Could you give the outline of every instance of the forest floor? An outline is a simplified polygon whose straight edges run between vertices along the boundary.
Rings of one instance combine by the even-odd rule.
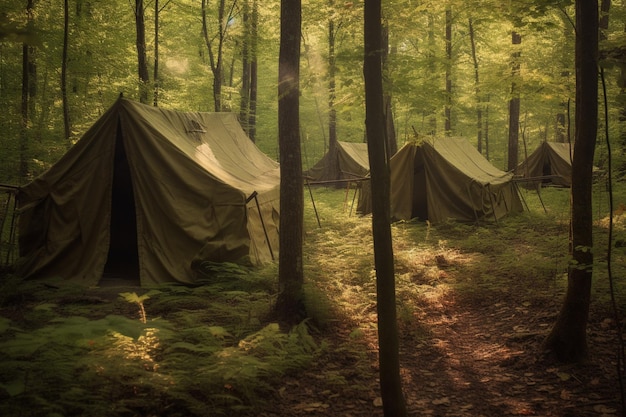
[[[400,369],[407,410],[409,416],[554,416],[569,417],[622,415],[617,359],[619,342],[604,273],[596,273],[593,279],[603,283],[594,289],[588,327],[589,360],[586,364],[566,365],[557,363],[543,350],[543,343],[556,319],[562,303],[567,277],[567,211],[557,208],[567,201],[567,190],[548,190],[554,200],[547,203],[553,207],[552,214],[506,220],[501,225],[442,225],[435,230],[416,221],[393,226],[397,281]],[[264,417],[291,415],[383,416],[378,373],[378,351],[374,295],[376,288],[356,277],[372,266],[355,264],[348,273],[344,263],[354,255],[337,242],[359,242],[363,219],[350,218],[353,223],[351,232],[339,226],[339,236],[328,230],[308,232],[309,244],[322,254],[313,261],[326,272],[318,278],[323,284],[320,291],[331,295],[334,305],[339,304],[345,316],[329,324],[323,333],[330,346],[309,371],[287,378]],[[624,255],[620,250],[614,257],[619,281],[623,283]],[[602,244],[606,223],[606,219],[596,222],[597,243]],[[363,345],[367,361],[357,356],[355,345]],[[361,255],[371,250],[367,243],[356,243]],[[337,373],[345,377],[340,384],[329,383]],[[623,219],[617,219],[619,234],[623,232]],[[625,305],[623,295],[616,301],[622,309]]]
[[[522,279],[509,294],[485,294],[485,298],[465,297],[449,293],[435,303],[424,303],[422,312],[413,325],[401,326],[400,361],[403,388],[408,416],[461,416],[465,417],[492,416],[554,416],[569,417],[621,415],[616,359],[616,338],[609,312],[593,310],[590,317],[588,342],[592,357],[588,363],[580,365],[557,365],[543,355],[541,345],[556,317],[560,298],[551,293],[543,296],[522,297],[528,288]],[[331,415],[349,417],[383,415],[379,388],[376,331],[369,332],[361,341],[368,346],[370,371],[353,369],[357,361],[344,346],[355,343],[348,328],[335,327],[332,336],[325,335],[331,345],[327,354],[319,359],[309,370],[286,379],[269,411],[259,415],[268,417],[293,415],[314,416]],[[328,374],[343,373],[349,383],[343,386],[328,386]]]
[[[154,290],[108,286],[86,289],[64,289],[52,285],[3,280],[0,295],[0,415],[176,417],[230,415],[263,417],[304,416],[383,417],[379,378],[375,278],[370,218],[347,214],[348,197],[339,190],[315,190],[319,227],[308,204],[306,213],[304,256],[308,329],[317,346],[310,362],[276,370],[280,364],[306,352],[298,347],[303,339],[285,338],[268,326],[267,313],[275,294],[276,269],[245,272],[226,266],[226,277],[205,286],[167,286]],[[568,242],[567,191],[553,191],[544,197],[551,213],[540,210],[506,219],[499,224],[444,224],[433,226],[423,222],[400,222],[393,225],[401,380],[408,416],[492,417],[505,416],[613,417],[623,415],[617,358],[619,342],[602,251],[598,248],[588,328],[589,362],[570,366],[554,362],[541,346],[555,321],[567,286]],[[626,304],[626,247],[614,247],[614,278],[616,301],[622,315]],[[600,249],[606,239],[606,218],[597,215],[594,238]],[[615,219],[615,242],[626,242],[624,213]],[[143,304],[149,322],[144,325],[137,320],[137,304]],[[145,331],[157,326],[159,338]]]

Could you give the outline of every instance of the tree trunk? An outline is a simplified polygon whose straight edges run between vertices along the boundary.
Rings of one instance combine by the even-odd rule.
[[[392,84],[392,78],[389,74],[390,71],[388,62],[389,52],[389,33],[388,24],[384,24],[382,30],[382,42],[383,50],[382,61],[384,77],[386,81],[386,85],[383,86],[384,94],[383,98],[386,130],[386,143],[389,156],[393,156],[397,151],[398,149],[393,112],[393,106],[392,93],[393,89]]]
[[[519,131],[520,101],[520,96],[519,92],[518,79],[520,71],[520,64],[519,60],[521,53],[518,51],[514,51],[512,55],[512,76],[511,97],[509,103],[509,128],[508,151],[508,159],[507,170],[512,170],[516,168],[518,163]],[[521,44],[522,39],[520,34],[514,31],[512,33],[512,43],[514,47]]]
[[[559,361],[571,363],[585,361],[588,357],[586,334],[590,300],[593,264],[592,213],[592,172],[598,122],[597,96],[598,88],[598,0],[576,0],[576,99],[575,122],[575,143],[572,167],[571,210],[571,232],[572,238],[571,253],[573,262],[568,271],[568,285],[563,305],[556,322],[545,342],[545,346]]]
[[[340,174],[340,168],[336,157],[337,151],[337,127],[335,103],[336,95],[336,73],[335,40],[336,38],[334,16],[334,0],[329,0],[329,8],[331,15],[328,22],[328,85],[329,90],[328,103],[328,111],[329,159],[330,165],[328,169],[330,178],[337,178]]]
[[[71,130],[69,112],[69,106],[67,94],[67,64],[69,28],[69,0],[64,0],[64,25],[63,44],[61,70],[61,89],[64,126],[64,133],[66,141],[70,138]]]
[[[153,81],[154,85],[153,98],[153,106],[156,107],[158,106],[159,82],[159,20],[160,11],[159,6],[159,0],[155,0],[154,7],[154,58]]]
[[[244,0],[242,6],[242,21],[243,25],[242,48],[242,69],[240,97],[240,114],[239,118],[243,129],[249,136],[249,129],[248,125],[250,106],[250,93],[251,71],[250,57],[251,29],[251,21],[249,0]]]
[[[445,98],[444,114],[445,124],[445,135],[450,137],[452,129],[451,119],[452,95],[452,16],[452,11],[450,6],[448,4],[445,11],[445,37],[446,53],[445,76],[446,91]]]
[[[481,94],[479,76],[479,68],[477,56],[474,30],[472,18],[470,16],[468,23],[471,48],[471,53],[474,70],[474,76],[476,100],[477,134],[477,149],[479,153],[483,154],[483,144],[482,111]]]
[[[147,60],[145,30],[145,25],[144,4],[143,0],[135,0],[135,12],[136,34],[136,45],[138,60],[139,92],[139,98],[141,103],[147,104],[148,100],[149,73],[148,69]]]
[[[304,318],[306,314],[304,307],[302,246],[303,242],[303,212],[304,208],[299,115],[299,70],[301,27],[301,0],[281,0],[281,18],[279,63],[278,98],[279,141],[281,178],[280,183],[280,214],[279,291],[275,307],[276,314],[285,322],[295,324]]]
[[[22,77],[21,112],[20,142],[19,149],[19,174],[22,179],[27,178],[29,173],[28,161],[29,137],[28,133],[30,124],[31,106],[31,99],[36,91],[35,66],[32,60],[32,48],[26,41],[22,46]],[[26,8],[27,21],[31,24],[33,20],[33,16],[34,0],[28,0]]]
[[[254,142],[256,141],[256,119],[257,101],[258,79],[258,4],[257,0],[253,0],[252,11],[251,36],[250,74],[250,93],[249,100],[248,129],[248,134],[251,140]]]
[[[384,415],[388,417],[406,417],[406,410],[399,370],[399,347],[396,314],[394,259],[390,223],[390,194],[389,157],[385,149],[385,127],[382,78],[382,51],[381,0],[365,0],[365,9],[364,38],[365,42],[364,55],[364,71],[366,107],[366,130],[368,141],[368,152],[370,167],[372,198],[372,218],[375,265],[377,281],[377,303],[379,350],[380,384]]]
[[[202,0],[201,4],[202,14],[202,30],[205,43],[209,53],[210,65],[213,76],[213,88],[214,110],[217,112],[222,111],[222,85],[224,76],[223,73],[223,50],[228,28],[228,21],[235,6],[236,2],[232,3],[231,8],[228,14],[226,12],[225,0],[220,0],[218,8],[218,18],[219,22],[217,51],[214,51],[209,35],[207,21],[207,0]]]
[[[428,60],[429,70],[430,74],[437,74],[436,61],[436,57],[434,53],[436,46],[434,31],[434,18],[431,12],[428,15]],[[436,114],[438,105],[435,104],[434,107],[431,103],[431,107],[429,119],[429,134],[434,136],[437,132],[437,118]]]

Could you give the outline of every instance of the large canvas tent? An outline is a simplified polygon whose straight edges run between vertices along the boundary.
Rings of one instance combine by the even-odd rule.
[[[366,143],[361,143],[337,141],[336,152],[332,153],[328,152],[312,167],[303,174],[314,182],[332,181],[346,179],[356,179],[365,177],[369,171],[369,163],[368,152]]]
[[[406,220],[417,218],[435,223],[452,219],[460,221],[497,220],[509,213],[524,210],[516,186],[512,181],[513,174],[504,172],[496,168],[483,157],[469,142],[462,138],[436,138],[420,144],[410,143],[403,146],[390,160],[391,189],[390,193],[391,215],[394,220]],[[359,200],[358,212],[365,213],[369,212],[370,193],[365,186]]]
[[[179,112],[144,105],[120,98],[54,166],[19,191],[19,240],[21,257],[18,270],[25,277],[54,276],[94,286],[106,272],[116,273],[120,266],[126,273],[134,271],[143,285],[172,281],[191,283],[195,278],[195,265],[202,261],[238,261],[247,258],[256,264],[268,260],[278,251],[279,188],[279,165],[260,151],[249,139],[232,113]]]
[[[525,183],[530,183],[533,179],[543,184],[550,184],[560,186],[571,187],[572,162],[571,147],[569,143],[551,142],[543,141],[523,162],[519,164],[515,171],[516,175],[526,180]]]

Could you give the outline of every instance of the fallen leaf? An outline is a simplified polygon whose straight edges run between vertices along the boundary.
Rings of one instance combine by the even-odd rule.
[[[380,397],[376,397],[373,401],[373,405],[376,407],[382,407],[383,403],[382,398]]]
[[[604,414],[615,414],[617,411],[617,409],[611,408],[601,404],[597,405],[596,404],[593,408],[596,412]]]
[[[443,397],[441,398],[432,400],[432,404],[437,405],[449,405],[450,403],[450,401],[448,397]]]
[[[563,372],[557,372],[556,374],[562,381],[566,381],[570,379],[571,377],[571,375],[567,373]]]

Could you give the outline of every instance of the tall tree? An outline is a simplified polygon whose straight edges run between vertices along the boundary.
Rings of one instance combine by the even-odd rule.
[[[207,0],[202,0],[201,4],[202,14],[202,30],[205,43],[209,53],[210,65],[213,76],[213,87],[214,111],[223,111],[222,92],[222,87],[224,79],[224,48],[228,33],[229,25],[233,16],[233,12],[237,1],[233,0],[227,11],[226,9],[226,0],[219,0],[217,14],[218,14],[217,45],[214,45],[214,41],[209,34],[207,14]]]
[[[518,163],[519,133],[520,103],[519,79],[520,69],[520,64],[519,60],[521,55],[520,51],[515,48],[522,43],[522,38],[520,34],[514,30],[512,33],[512,42],[513,48],[511,69],[512,73],[511,94],[509,101],[509,121],[508,144],[508,157],[507,170],[512,170],[516,168]]]
[[[299,321],[305,317],[303,286],[303,261],[302,257],[303,233],[303,213],[304,209],[303,190],[303,181],[300,138],[299,97],[301,18],[301,0],[281,0],[278,100],[278,110],[280,165],[281,176],[280,185],[280,213],[279,292],[274,310],[284,321],[294,323]]]
[[[242,24],[243,28],[242,39],[242,70],[240,96],[240,109],[239,120],[244,130],[249,136],[249,120],[250,106],[251,62],[251,52],[252,20],[250,8],[250,0],[243,0],[241,16],[242,14]],[[250,139],[254,141],[254,137]]]
[[[69,34],[69,0],[64,0],[64,21],[63,42],[63,46],[61,68],[61,90],[63,111],[64,131],[64,136],[66,140],[69,140],[71,131],[69,111],[69,106],[67,94],[67,69]]]
[[[364,21],[364,65],[363,69],[365,82],[366,114],[366,129],[371,180],[372,198],[372,219],[375,265],[377,284],[377,301],[380,383],[384,415],[390,417],[400,417],[407,416],[400,375],[398,331],[396,316],[395,277],[393,250],[390,223],[390,191],[389,156],[386,150],[386,135],[383,98],[382,67],[382,17],[380,0],[365,0]]]
[[[445,75],[445,95],[444,118],[444,128],[446,136],[450,136],[452,129],[451,113],[452,105],[452,10],[450,4],[447,3],[445,13],[445,38],[446,52]]]
[[[139,91],[139,98],[141,103],[147,104],[148,100],[149,72],[148,68],[146,39],[145,30],[145,17],[144,0],[135,0],[134,12],[135,16],[136,34],[136,44],[138,63]]]
[[[331,162],[329,175],[334,179],[339,173],[339,166],[334,164],[333,161],[336,161],[337,147],[337,115],[335,106],[336,94],[336,58],[335,51],[336,35],[335,18],[336,14],[334,0],[329,0],[328,9],[330,15],[328,21],[328,119],[329,161]]]
[[[588,349],[586,335],[590,301],[593,265],[592,212],[592,172],[597,131],[598,103],[598,33],[599,25],[597,0],[576,0],[576,38],[575,55],[576,77],[575,140],[572,166],[571,211],[571,229],[572,243],[570,247],[572,262],[568,270],[568,285],[564,301],[558,317],[545,342],[545,346],[560,362],[579,362],[588,358]]]
[[[19,174],[22,179],[28,177],[28,150],[29,146],[28,141],[28,131],[30,123],[32,104],[31,98],[34,97],[36,90],[36,68],[33,57],[35,48],[26,41],[22,44],[22,87],[21,110],[20,147],[19,156],[20,154]],[[28,27],[32,29],[34,17],[34,0],[28,0],[26,7],[26,16]]]
[[[160,57],[159,53],[160,39],[159,37],[160,33],[160,14],[167,6],[171,0],[166,0],[164,4],[161,7],[159,0],[154,0],[154,56],[153,79],[153,106],[157,107],[158,105],[160,84],[159,75]]]
[[[474,71],[474,79],[476,99],[476,110],[477,142],[477,149],[482,155],[483,149],[482,106],[479,71],[479,67],[476,49],[476,42],[474,30],[473,19],[471,16],[468,20],[469,35],[471,47],[471,54]]]
[[[393,106],[393,96],[392,98],[393,85],[390,66],[389,63],[390,48],[389,43],[389,23],[387,19],[384,19],[382,30],[382,41],[383,51],[382,60],[384,83],[383,85],[384,95],[383,99],[385,112],[387,148],[390,156],[394,155],[398,149],[397,139],[394,121]],[[394,52],[397,48],[393,48]]]

